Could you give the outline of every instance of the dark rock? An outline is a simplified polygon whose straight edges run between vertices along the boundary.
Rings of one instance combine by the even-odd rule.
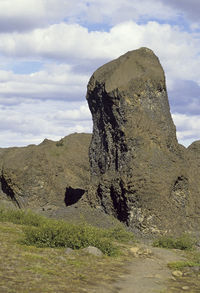
[[[50,140],[45,139],[40,145],[36,146],[32,145],[27,147],[17,148],[0,149],[0,181],[1,185],[0,198],[2,201],[6,199],[21,208],[26,207],[34,208],[43,207],[43,211],[50,209],[55,210],[55,206],[61,206],[65,207],[67,202],[72,204],[83,196],[89,180],[89,170],[88,149],[91,137],[91,134],[72,134],[62,139],[58,142],[54,142]],[[67,192],[67,190],[82,190],[78,194],[73,200],[74,193]]]
[[[199,213],[199,189],[188,171],[191,169],[186,149],[177,143],[176,130],[170,112],[165,81],[164,72],[157,57],[150,49],[142,48],[141,49],[129,52],[115,60],[108,63],[98,69],[92,76],[88,84],[87,98],[93,119],[93,134],[89,152],[91,171],[91,183],[88,193],[88,199],[94,207],[100,206],[106,213],[111,214],[131,227],[140,231],[151,233],[162,231],[180,231],[188,228],[193,220],[195,214]]]

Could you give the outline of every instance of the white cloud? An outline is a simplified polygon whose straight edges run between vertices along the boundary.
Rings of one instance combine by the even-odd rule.
[[[65,101],[61,101],[58,103],[55,101],[37,101],[31,100],[28,104],[25,102],[18,105],[0,106],[0,131],[1,147],[13,146],[16,142],[16,145],[24,145],[32,143],[40,143],[45,138],[57,140],[66,135],[75,132],[91,132],[92,130],[91,115],[85,102],[70,103]]]
[[[176,16],[176,14],[172,8],[161,1],[155,0],[112,0],[108,1],[104,0],[74,0],[73,2],[69,0],[0,0],[0,31],[4,32],[19,31],[26,31],[34,28],[47,26],[53,23],[58,23],[65,20],[69,23],[102,23],[112,25],[128,20],[134,20],[151,18],[152,19],[168,19]]]
[[[180,143],[184,144],[186,146],[190,145],[193,141],[198,140],[200,139],[200,127],[199,129],[200,121],[200,116],[198,115],[189,116],[189,115],[177,113],[174,113],[172,116],[175,124],[178,130],[177,133],[177,137]]]
[[[45,66],[43,70],[35,73],[24,75],[26,74],[15,74],[10,71],[0,71],[0,94],[1,104],[3,101],[8,104],[8,99],[18,99],[18,102],[21,102],[20,99],[33,99],[31,98],[40,99],[55,99],[78,100],[83,99],[85,95],[87,82],[89,77],[88,75],[73,73],[71,66],[63,64],[58,65],[56,64],[51,64]]]
[[[83,120],[81,121],[90,120],[91,116],[89,108],[87,105],[83,105],[79,107],[81,108],[75,109],[67,110],[59,110],[54,114],[52,116],[48,115],[50,119],[54,118],[53,119],[58,121],[66,119],[74,121]]]
[[[162,0],[163,3],[177,9],[179,12],[180,14],[180,11],[186,16],[188,17],[195,22],[199,22],[200,12],[200,7],[199,0],[189,0],[191,1],[185,0]]]
[[[90,1],[87,1],[88,3],[87,9],[85,9],[85,14],[80,17],[87,22],[98,23],[102,22],[114,25],[128,20],[132,20],[136,21],[140,19],[146,19],[150,17],[152,19],[166,19],[171,18],[176,16],[174,10],[169,6],[164,5],[163,1],[154,0],[148,1],[150,0],[112,0],[108,1],[104,0],[94,0]]]
[[[41,24],[41,21],[44,25],[44,16],[45,12],[44,8],[43,1],[33,0],[27,0],[29,1],[23,0],[1,0],[0,3],[0,23],[1,31],[21,31],[30,29],[38,24],[37,23],[37,22]]]
[[[69,23],[80,23],[91,24],[100,23],[104,25],[114,25],[128,20],[139,21],[145,21],[149,19],[154,20],[162,20],[179,19],[181,11],[185,15],[198,22],[200,10],[199,0],[190,0],[189,2],[186,0],[165,0],[112,0],[108,1],[104,0],[74,0],[73,2],[69,0],[0,0],[0,31],[4,32],[21,31],[25,31],[47,26],[53,23],[59,23],[64,20]]]
[[[199,65],[200,59],[199,53],[200,41],[200,35],[187,33],[182,31],[177,27],[173,27],[167,24],[162,25],[154,21],[143,25],[139,25],[131,21],[116,25],[108,32],[90,32],[85,28],[77,24],[70,24],[63,23],[55,24],[43,29],[37,29],[30,33],[25,33],[21,34],[17,33],[0,35],[0,52],[6,56],[21,57],[30,57],[60,60],[64,62],[78,63],[78,60],[86,59],[91,60],[101,59],[103,61],[110,60],[128,51],[143,46],[151,47],[160,58],[168,77],[169,84],[173,85],[173,79],[181,79],[194,80],[200,83],[200,69]]]
[[[84,12],[86,5],[86,1],[81,2],[77,0],[72,1],[68,0],[12,0],[0,0],[0,31],[4,32],[21,31],[25,31],[30,30],[34,28],[48,26],[50,23],[59,22],[66,18],[70,21],[77,20],[80,14]]]
[[[91,130],[91,118],[85,102],[86,85],[90,76],[95,69],[106,62],[121,55],[128,51],[144,46],[150,47],[157,54],[165,70],[172,103],[172,108],[177,126],[179,140],[186,143],[199,137],[198,121],[200,73],[200,56],[199,52],[200,44],[200,33],[190,33],[185,26],[188,20],[193,20],[188,24],[195,29],[199,27],[199,1],[157,0],[97,0],[76,0],[72,1],[66,0],[0,0],[0,133],[1,145],[24,144],[42,141],[45,137],[57,139],[73,131],[86,131]],[[41,63],[40,69],[32,70],[31,74],[20,74],[14,67],[15,63],[21,64],[34,61]],[[171,25],[172,20],[177,26]],[[185,108],[186,114],[182,116]],[[179,26],[180,17],[182,21]]]

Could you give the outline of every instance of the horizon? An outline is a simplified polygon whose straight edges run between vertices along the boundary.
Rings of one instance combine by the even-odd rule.
[[[81,1],[76,0],[72,4],[69,0],[52,1],[48,3],[44,0],[9,0],[0,2],[0,120],[0,148],[19,146],[41,143],[45,138],[56,141],[74,132],[83,133],[92,133],[92,121],[90,112],[85,98],[88,81],[93,72],[100,66],[112,60],[129,51],[144,47],[151,48],[158,57],[165,72],[167,89],[172,117],[177,130],[178,142],[186,147],[195,141],[200,139],[200,43],[200,26],[199,21],[200,5],[198,0],[187,1],[169,0],[129,0],[125,2],[121,0],[110,1],[100,0]]]

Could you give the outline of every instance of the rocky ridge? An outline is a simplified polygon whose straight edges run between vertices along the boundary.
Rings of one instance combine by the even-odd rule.
[[[0,192],[0,202],[6,204],[8,199],[17,206],[21,208],[36,208],[40,207],[44,209],[49,206],[55,206],[64,207],[69,206],[77,202],[83,195],[87,187],[89,180],[89,173],[88,150],[91,134],[73,134],[64,138],[57,142],[45,139],[39,146],[31,145],[26,147],[14,148],[0,149],[0,181],[1,185]]]

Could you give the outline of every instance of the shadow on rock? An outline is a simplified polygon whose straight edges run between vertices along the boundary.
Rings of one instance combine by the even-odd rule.
[[[64,199],[66,206],[70,206],[78,202],[82,197],[85,192],[85,190],[77,188],[76,189],[71,187],[67,187],[66,189],[65,196],[65,201]]]

